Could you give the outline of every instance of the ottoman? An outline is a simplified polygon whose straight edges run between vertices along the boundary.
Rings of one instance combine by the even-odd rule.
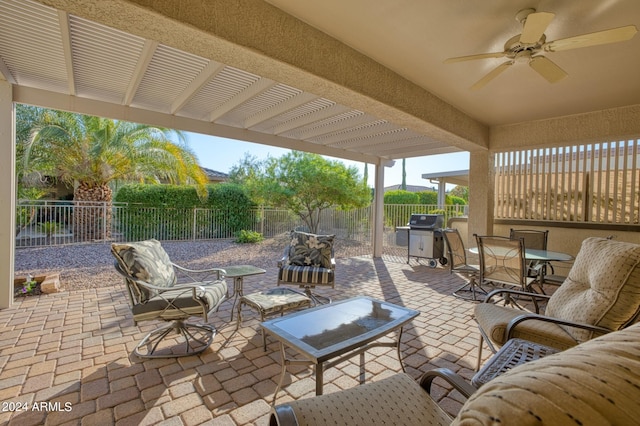
[[[241,296],[238,307],[236,331],[242,323],[242,306],[246,305],[256,310],[260,313],[260,320],[264,321],[267,316],[279,313],[282,315],[287,311],[309,307],[311,303],[311,299],[301,292],[287,288],[275,288]],[[266,338],[263,330],[262,332],[263,350],[266,351]]]

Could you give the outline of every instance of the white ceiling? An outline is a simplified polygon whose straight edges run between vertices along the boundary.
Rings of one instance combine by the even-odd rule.
[[[377,61],[487,125],[501,125],[601,110],[640,103],[640,34],[629,41],[552,53],[546,55],[570,75],[562,81],[550,84],[524,63],[515,64],[481,90],[471,91],[469,87],[506,59],[497,58],[447,64],[442,62],[450,57],[502,51],[506,40],[521,33],[522,25],[514,19],[518,11],[527,8],[554,13],[555,17],[545,32],[548,41],[629,25],[640,27],[640,1],[636,0],[422,0],[324,0],[320,2],[293,0],[266,0],[284,11],[317,28]]]
[[[132,117],[167,126],[367,162],[461,151],[460,146],[447,145],[432,134],[421,133],[402,124],[380,118],[375,110],[361,110],[300,89],[251,72],[190,53],[28,0],[0,0],[0,75],[17,87],[20,100],[62,109],[80,99],[85,112],[110,116],[109,108],[97,108],[92,102],[122,108],[112,118]],[[266,1],[368,56],[488,127],[640,104],[640,35],[626,42],[546,54],[569,74],[568,78],[552,85],[523,63],[516,64],[479,91],[470,91],[470,86],[505,59],[488,59],[450,64],[442,63],[448,57],[502,51],[505,41],[522,30],[514,15],[521,9],[531,7],[556,14],[546,32],[547,41],[632,24],[640,28],[640,0],[485,0],[479,1],[457,0],[324,0],[320,2],[293,0]],[[45,3],[72,4],[61,0],[40,0]]]

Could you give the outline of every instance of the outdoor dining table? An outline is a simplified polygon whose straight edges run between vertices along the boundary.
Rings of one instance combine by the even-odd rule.
[[[573,256],[567,253],[560,252],[548,250],[535,249],[531,249],[525,248],[524,253],[525,260],[529,261],[546,262],[550,262],[554,261],[565,262],[573,260]],[[469,248],[469,252],[473,254],[479,254],[478,246]],[[541,285],[545,282],[545,278],[543,274],[540,274],[539,281]]]
[[[528,261],[539,261],[543,262],[560,261],[569,261],[573,260],[573,256],[567,253],[560,252],[548,250],[534,249],[529,249],[525,248],[524,258]],[[469,252],[473,254],[479,254],[478,246],[469,248]]]

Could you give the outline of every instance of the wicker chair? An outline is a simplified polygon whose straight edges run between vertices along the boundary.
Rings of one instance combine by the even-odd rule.
[[[202,270],[194,270],[183,268],[171,262],[168,255],[156,239],[131,243],[113,243],[111,247],[112,253],[116,259],[115,268],[124,278],[130,299],[134,322],[157,320],[169,321],[168,325],[151,331],[138,343],[133,352],[136,356],[143,358],[168,358],[195,355],[207,349],[215,336],[216,330],[213,326],[206,323],[211,315],[227,297],[227,286],[224,280],[224,270],[217,268]],[[178,283],[176,271],[186,276],[190,282],[186,283]],[[187,318],[200,317],[206,324],[187,323]],[[179,339],[171,338],[177,334]]]

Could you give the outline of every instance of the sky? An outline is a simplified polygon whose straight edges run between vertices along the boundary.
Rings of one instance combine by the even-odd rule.
[[[270,156],[277,158],[289,152],[287,149],[194,133],[187,133],[187,144],[196,155],[201,166],[221,172],[226,173],[248,153],[260,160],[264,159]],[[434,173],[469,169],[469,152],[411,158],[406,159],[406,185],[416,185],[436,188],[436,186],[420,176],[425,173]],[[402,160],[398,159],[393,167],[387,167],[385,170],[384,187],[402,184]],[[330,157],[325,157],[332,160],[340,160],[348,166],[356,166],[359,170],[362,177],[364,173],[364,163]],[[369,176],[368,183],[370,187],[374,185],[375,168],[369,164],[368,171]],[[448,190],[453,186],[448,185]]]

